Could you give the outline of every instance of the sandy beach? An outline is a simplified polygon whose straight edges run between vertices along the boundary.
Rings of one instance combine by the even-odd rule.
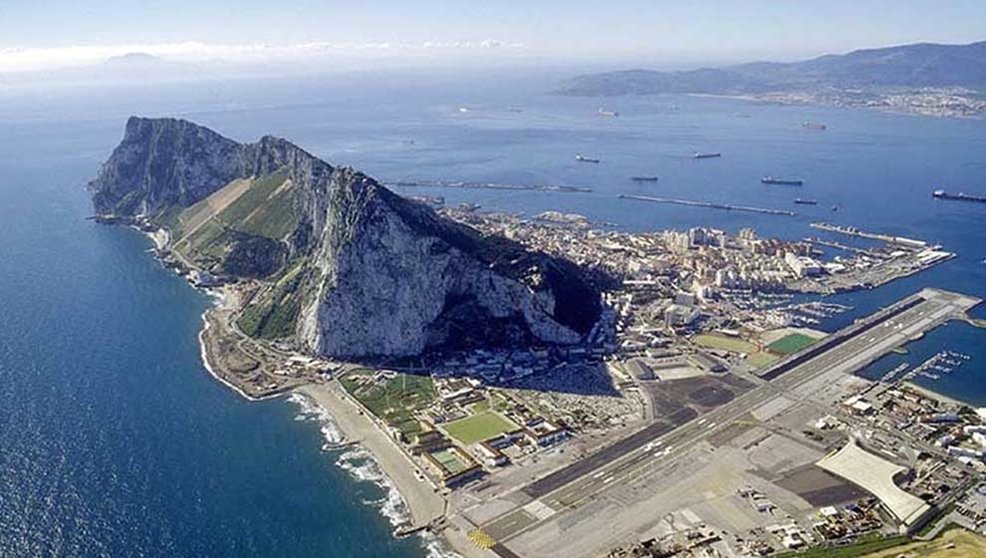
[[[924,387],[915,383],[912,381],[907,381],[903,383],[909,388],[927,397],[951,404],[956,405],[965,405],[976,409],[976,407],[960,400],[944,395],[930,388]]]
[[[417,467],[387,436],[360,407],[345,394],[336,381],[323,384],[302,386],[296,389],[299,394],[309,397],[330,413],[339,429],[348,441],[358,442],[372,453],[383,472],[394,484],[407,504],[414,527],[428,525],[444,515],[446,502],[444,498],[428,480],[418,478],[415,474]]]

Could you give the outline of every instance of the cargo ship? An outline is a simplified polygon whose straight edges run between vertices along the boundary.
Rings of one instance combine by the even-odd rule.
[[[986,196],[980,196],[967,194],[960,192],[956,194],[952,194],[945,191],[945,190],[940,189],[934,191],[932,195],[935,199],[941,199],[973,202],[980,203],[986,203]]]
[[[819,203],[815,200],[809,199],[796,198],[794,201],[795,204],[806,205],[816,205]]]
[[[579,162],[590,163],[600,163],[600,159],[586,157],[580,154],[575,154],[575,160]]]
[[[704,153],[696,152],[692,155],[694,159],[698,159],[717,158],[721,157],[721,153],[716,152],[712,153]]]
[[[771,176],[766,176],[760,179],[763,184],[782,185],[800,186],[803,185],[804,181],[800,179],[785,179],[775,178]]]
[[[631,179],[632,181],[641,182],[657,182],[660,178],[657,176],[632,176]]]

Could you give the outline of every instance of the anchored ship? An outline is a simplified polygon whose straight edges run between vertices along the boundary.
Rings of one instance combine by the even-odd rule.
[[[600,163],[600,159],[586,157],[580,154],[576,154],[575,158],[577,162],[592,163]]]
[[[785,185],[802,186],[804,181],[800,179],[785,179],[775,178],[771,176],[766,176],[761,179],[762,184]]]
[[[631,179],[632,181],[643,182],[657,182],[660,178],[657,176],[632,176]]]
[[[693,156],[694,160],[695,159],[717,158],[721,157],[721,153],[716,152],[712,153],[705,153],[695,152]]]
[[[933,192],[932,196],[937,199],[941,199],[982,203],[986,203],[986,196],[982,196],[966,194],[961,192],[954,194],[949,193],[942,189],[938,189]]]

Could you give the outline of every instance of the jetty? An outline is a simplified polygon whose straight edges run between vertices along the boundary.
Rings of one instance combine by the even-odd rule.
[[[746,212],[770,215],[789,216],[794,216],[797,214],[791,211],[756,207],[752,206],[735,205],[700,201],[626,194],[620,194],[618,198],[657,203],[672,204],[696,207],[700,207],[732,211]]]
[[[425,180],[421,181],[382,181],[386,187],[399,187],[412,188],[416,187],[425,188],[481,189],[516,191],[537,191],[563,193],[589,193],[593,191],[591,188],[574,186],[552,185],[513,184],[495,183],[463,182],[459,181],[451,182],[435,180]]]

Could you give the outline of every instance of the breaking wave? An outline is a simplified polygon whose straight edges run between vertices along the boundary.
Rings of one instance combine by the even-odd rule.
[[[340,450],[334,463],[357,481],[375,484],[384,494],[383,498],[363,502],[376,507],[395,529],[411,524],[411,515],[407,504],[394,483],[384,473],[370,452],[361,446],[357,445],[347,447],[343,450],[338,447],[346,440],[330,413],[310,398],[302,394],[294,393],[287,400],[299,406],[299,413],[295,417],[296,421],[318,421],[324,442],[323,449],[330,450],[335,449]],[[434,534],[427,532],[420,532],[419,537],[428,558],[459,558],[458,554],[448,548],[447,544]]]

